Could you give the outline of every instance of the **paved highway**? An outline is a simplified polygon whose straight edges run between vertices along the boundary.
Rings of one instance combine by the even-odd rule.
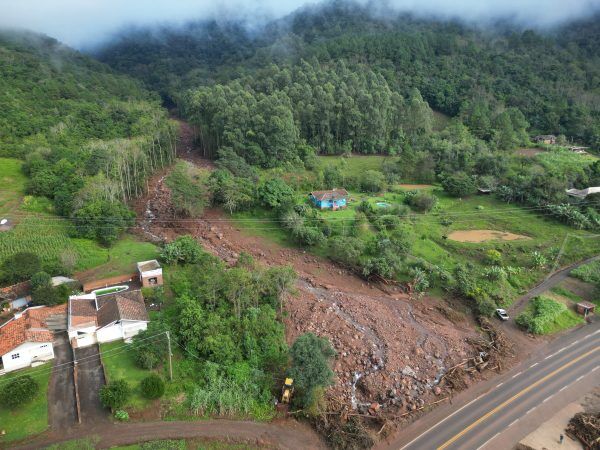
[[[510,442],[510,429],[536,410],[559,400],[561,405],[576,399],[569,396],[569,389],[583,382],[600,384],[600,322],[583,327],[557,340],[549,345],[548,352],[531,360],[498,379],[498,384],[476,398],[445,416],[415,437],[404,434],[390,444],[390,448],[400,448],[404,450],[449,449],[512,448],[517,441]]]

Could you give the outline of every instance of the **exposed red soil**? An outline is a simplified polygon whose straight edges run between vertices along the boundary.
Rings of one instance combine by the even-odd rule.
[[[290,343],[299,335],[309,331],[329,339],[337,352],[333,367],[336,375],[336,382],[328,391],[328,396],[344,409],[366,412],[373,403],[377,403],[379,408],[398,414],[413,410],[442,396],[444,392],[436,384],[443,371],[473,354],[473,346],[466,341],[476,335],[474,324],[467,318],[458,314],[449,315],[443,301],[426,297],[419,300],[411,300],[398,289],[373,285],[329,261],[296,248],[286,248],[261,237],[250,235],[236,227],[223,211],[209,208],[200,219],[192,221],[175,219],[169,191],[164,182],[164,174],[157,174],[150,183],[150,193],[135,205],[139,217],[143,219],[143,234],[157,241],[169,241],[181,234],[191,234],[210,252],[233,264],[241,252],[249,253],[262,265],[291,265],[298,274],[297,292],[285,301],[287,338]],[[211,164],[187,149],[193,149],[191,128],[183,123],[179,156],[195,164],[210,168]]]

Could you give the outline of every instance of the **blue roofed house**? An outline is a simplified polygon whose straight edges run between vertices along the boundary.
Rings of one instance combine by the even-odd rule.
[[[336,210],[344,208],[347,206],[348,198],[348,192],[344,189],[332,189],[334,190],[318,191],[311,192],[309,197],[312,203],[319,209],[329,209]]]

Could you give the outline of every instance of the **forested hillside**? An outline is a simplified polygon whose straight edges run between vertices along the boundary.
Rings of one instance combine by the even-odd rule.
[[[131,215],[124,202],[142,193],[146,176],[171,160],[174,154],[175,129],[160,106],[158,96],[149,93],[139,82],[123,75],[117,75],[108,67],[61,44],[53,39],[28,33],[1,32],[0,37],[0,103],[4,106],[0,112],[0,155],[25,159],[24,170],[29,177],[27,194],[52,199],[57,214],[73,219],[81,235],[108,243],[113,242],[119,231],[131,222]]]
[[[361,152],[391,152],[403,143],[400,136],[390,135],[389,128],[396,128],[402,112],[397,102],[409,100],[415,88],[433,109],[463,120],[475,135],[498,146],[518,145],[518,138],[499,143],[508,119],[518,128],[525,126],[530,134],[546,133],[563,134],[573,140],[599,146],[600,106],[597,20],[593,18],[544,33],[500,26],[485,30],[451,22],[437,22],[390,14],[385,19],[372,17],[367,9],[334,1],[324,6],[301,10],[287,18],[271,23],[258,33],[250,34],[241,27],[229,24],[197,23],[182,29],[170,29],[126,35],[99,52],[100,58],[122,71],[138,76],[170,98],[180,99],[189,88],[206,87],[209,96],[240,95],[235,103],[250,110],[266,96],[264,103],[275,104],[292,115],[296,124],[295,133],[322,152],[340,152],[346,149]],[[273,107],[267,107],[263,117],[271,117]],[[371,128],[381,126],[383,133],[375,135]],[[361,123],[362,129],[352,125],[354,121]]]

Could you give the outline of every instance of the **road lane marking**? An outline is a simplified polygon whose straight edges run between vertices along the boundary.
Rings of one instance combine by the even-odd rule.
[[[529,367],[532,368],[538,365],[540,363],[538,362],[537,362],[533,364]]]
[[[411,441],[403,446],[400,450],[402,450],[409,446],[414,442],[421,438],[422,436],[426,434],[452,417],[475,402],[481,398],[481,396],[472,400],[439,422],[434,425],[430,428],[422,433]]]
[[[568,388],[570,386],[568,385],[565,386],[558,391],[561,392]]]
[[[560,367],[522,390],[513,396],[494,408],[474,422],[455,435],[439,447],[438,450],[442,450],[446,448],[472,429],[499,411],[525,394],[567,368],[575,364],[579,361],[600,350],[600,346],[599,346],[572,360],[568,363]]]
[[[496,388],[502,387],[501,386],[505,383],[503,382],[499,383],[497,386],[496,384]]]
[[[593,368],[591,372],[595,372],[596,370],[600,368],[600,366],[597,366]]]
[[[519,421],[519,418],[516,419],[507,426],[510,427],[515,424]]]
[[[517,377],[522,374],[522,370],[521,372],[519,372],[512,376],[512,380],[513,379]]]
[[[488,440],[483,444],[479,447],[476,449],[478,450],[482,449],[484,447],[490,442],[498,436],[500,435],[500,433],[496,433],[493,437]]]
[[[583,379],[585,375],[583,375],[579,377],[576,379],[576,382],[578,382],[582,379]]]
[[[532,412],[538,407],[536,406],[532,407],[534,408],[529,409],[526,413],[526,415],[527,415]]]
[[[551,399],[552,397],[553,399],[554,394],[546,398],[541,402],[544,403]]]
[[[546,360],[553,357],[555,355],[553,354],[550,355],[544,358],[544,360]]]

